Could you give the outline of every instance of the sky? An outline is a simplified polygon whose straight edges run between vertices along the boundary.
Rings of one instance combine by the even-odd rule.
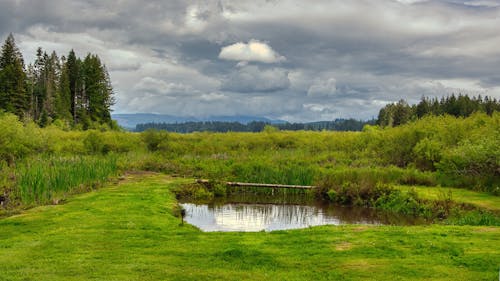
[[[249,115],[300,122],[345,118],[368,119],[375,117],[383,105],[403,99],[416,104],[422,96],[437,97],[454,93],[500,97],[500,0],[351,0],[347,1],[327,0],[240,1],[236,0],[202,1],[73,0],[0,0],[0,37],[5,39],[12,32],[27,63],[33,62],[37,47],[63,55],[74,49],[78,56],[84,57],[89,52],[98,54],[108,67],[117,102],[113,107],[114,113],[154,113],[195,117]]]

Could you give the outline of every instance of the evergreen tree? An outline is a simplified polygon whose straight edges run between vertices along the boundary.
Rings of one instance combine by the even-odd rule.
[[[113,94],[111,85],[109,80],[109,76],[104,65],[101,63],[100,58],[96,55],[88,54],[84,60],[82,65],[85,89],[85,102],[87,110],[87,116],[92,122],[105,123],[111,123],[110,108],[113,103]]]
[[[26,115],[29,105],[29,100],[27,96],[27,92],[26,75],[24,71],[24,62],[21,54],[15,43],[14,37],[11,33],[7,38],[2,48],[0,56],[0,109],[13,113],[21,117]]]
[[[61,60],[61,67],[58,88],[57,86],[57,91],[55,101],[55,118],[65,120],[72,120],[71,109],[71,100],[70,83],[69,78],[68,67],[64,55]]]
[[[0,110],[12,112],[21,117],[28,117],[38,122],[41,126],[49,125],[53,119],[72,121],[73,125],[81,124],[81,128],[87,128],[93,123],[100,124],[104,123],[112,125],[110,111],[114,102],[113,91],[108,73],[105,66],[97,55],[88,54],[83,62],[76,56],[74,50],[70,51],[67,58],[60,59],[54,50],[49,56],[40,46],[37,50],[35,62],[29,65],[25,73],[23,58],[15,44],[13,34],[9,35],[2,48],[0,56]]]
[[[437,115],[446,114],[452,115],[458,117],[467,117],[477,111],[485,112],[489,115],[496,111],[500,111],[500,103],[496,99],[492,99],[486,96],[484,99],[480,96],[471,98],[467,95],[460,94],[456,97],[453,93],[451,96],[443,97],[439,100],[436,97],[431,100],[423,97],[417,106],[410,106],[403,100],[401,100],[397,103],[389,104],[380,110],[377,122],[378,125],[383,126],[397,126],[418,118],[421,118],[429,114]]]
[[[80,60],[76,56],[74,50],[71,50],[68,55],[66,66],[67,71],[70,95],[70,102],[71,106],[70,111],[74,121],[76,124],[77,118],[77,98],[79,94],[81,85],[79,80],[80,76]]]
[[[416,107],[416,114],[418,118],[421,118],[431,112],[431,106],[429,100],[423,96],[422,96],[421,100],[417,106]]]

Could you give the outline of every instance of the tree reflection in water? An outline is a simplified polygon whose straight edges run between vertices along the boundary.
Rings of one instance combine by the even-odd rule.
[[[204,231],[268,231],[290,229],[305,228],[310,226],[325,225],[356,224],[396,224],[403,225],[423,223],[422,221],[411,217],[407,217],[391,213],[378,211],[370,208],[358,207],[346,207],[327,204],[320,202],[307,203],[309,204],[243,203],[196,204],[194,203],[181,203],[182,207],[186,209],[186,222],[196,226]]]

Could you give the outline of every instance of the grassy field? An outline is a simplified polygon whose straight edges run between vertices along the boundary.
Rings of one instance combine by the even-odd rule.
[[[439,225],[403,227],[399,226],[326,226],[300,230],[250,233],[204,233],[189,225],[179,226],[179,219],[172,215],[176,200],[170,189],[180,180],[157,174],[128,174],[124,179],[96,191],[71,197],[62,205],[52,205],[33,208],[18,215],[0,220],[0,280],[369,280],[497,280],[500,263],[500,227],[447,226]]]
[[[413,189],[417,192],[419,196],[425,199],[436,200],[443,196],[450,194],[453,201],[460,203],[464,203],[473,205],[478,207],[497,212],[500,212],[500,197],[496,196],[483,192],[476,192],[474,191],[456,188],[438,187],[416,186],[402,186],[400,185],[395,187],[401,190]]]

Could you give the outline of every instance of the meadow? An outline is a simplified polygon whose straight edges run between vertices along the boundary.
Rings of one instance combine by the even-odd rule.
[[[0,280],[496,280],[498,271],[500,229],[496,227],[474,226],[371,226],[355,225],[314,227],[301,230],[245,233],[231,232],[204,233],[187,224],[180,225],[180,219],[174,216],[176,201],[171,189],[187,181],[182,178],[172,178],[161,174],[143,173],[131,173],[95,191],[70,197],[64,205],[52,205],[33,208],[21,214],[0,220]]]
[[[167,174],[221,181],[235,181],[265,183],[308,185],[319,185],[318,195],[343,204],[363,204],[373,206],[383,205],[382,200],[416,200],[423,203],[425,198],[417,198],[413,191],[393,198],[381,198],[378,205],[375,201],[383,195],[406,193],[394,187],[398,185],[463,188],[496,196],[500,193],[499,161],[500,157],[500,114],[496,113],[491,116],[478,113],[468,118],[458,118],[450,116],[430,116],[402,126],[384,129],[374,126],[366,126],[363,132],[342,132],[278,131],[274,128],[266,128],[262,133],[206,133],[179,134],[151,130],[141,133],[100,130],[76,131],[67,129],[60,123],[41,129],[31,122],[21,123],[15,116],[7,114],[0,115],[0,169],[0,188],[4,196],[4,211],[42,204],[63,199],[68,194],[89,190],[105,182],[107,178],[129,170],[162,172]],[[447,200],[444,195],[439,199]]]
[[[162,131],[130,132],[102,129],[83,131],[70,130],[61,123],[42,128],[9,114],[0,114],[0,216],[0,280],[71,280],[101,279],[108,280],[208,279],[344,280],[402,280],[491,280],[498,275],[500,216],[499,203],[500,114],[487,115],[479,113],[466,118],[431,116],[394,128],[365,127],[362,132],[290,132],[267,128],[261,133],[206,133],[176,134]],[[178,210],[175,195],[211,198],[225,196],[230,190],[223,185],[224,181],[309,185],[319,186],[310,195],[340,204],[372,207],[428,219],[435,224],[422,226],[325,226],[293,231],[281,231],[269,233],[204,233],[189,225],[179,226]],[[210,179],[209,186],[193,184],[195,178]]]

